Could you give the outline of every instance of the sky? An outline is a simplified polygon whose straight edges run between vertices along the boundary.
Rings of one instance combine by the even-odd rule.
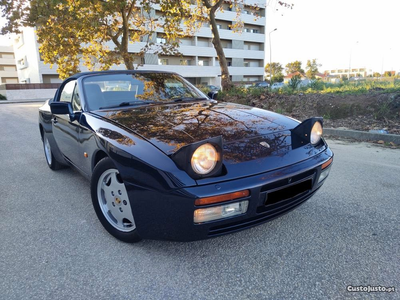
[[[271,62],[279,62],[284,66],[289,62],[300,60],[305,68],[307,60],[315,58],[322,66],[318,69],[322,72],[331,69],[355,68],[363,67],[378,72],[393,70],[400,72],[400,0],[281,0],[285,2],[294,4],[293,9],[286,9],[276,3],[280,0],[266,0],[267,4],[265,58],[265,63],[269,62],[270,51],[269,36],[271,36]],[[0,37],[0,45],[10,44],[10,39],[6,37]],[[0,26],[5,22],[0,17]],[[277,30],[269,34],[275,27]]]
[[[300,60],[304,69],[308,60],[316,58],[318,63],[323,65],[318,69],[322,72],[329,69],[354,68],[365,67],[377,72],[393,70],[400,71],[400,0],[282,0],[282,1],[294,4],[293,9],[286,9],[277,4],[278,0],[268,0],[267,13],[266,42],[265,46],[266,58],[265,62],[269,64],[269,36],[271,36],[271,48],[272,62],[279,62],[284,66],[289,62]],[[275,27],[277,30],[269,34]]]

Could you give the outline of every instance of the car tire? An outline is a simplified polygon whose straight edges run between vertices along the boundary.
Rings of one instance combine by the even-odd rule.
[[[46,135],[47,134],[44,134],[42,139],[43,143],[45,158],[48,165],[50,169],[54,170],[58,170],[63,168],[65,166],[56,160],[53,154],[50,143]]]
[[[91,195],[94,208],[97,216],[105,229],[116,238],[124,242],[131,243],[137,242],[141,240],[137,232],[130,201],[126,188],[121,178],[117,169],[111,159],[107,157],[98,162],[94,169],[91,180]]]

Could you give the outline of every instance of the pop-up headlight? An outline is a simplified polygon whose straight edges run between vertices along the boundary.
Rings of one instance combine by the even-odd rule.
[[[314,146],[318,145],[321,140],[323,132],[323,118],[316,117],[305,120],[296,127],[292,131],[292,142],[293,146],[300,146],[305,144],[310,143]]]
[[[204,177],[217,176],[221,174],[222,168],[222,137],[220,136],[185,146],[180,149],[174,154],[171,157],[178,167],[188,173],[193,179],[199,179]]]

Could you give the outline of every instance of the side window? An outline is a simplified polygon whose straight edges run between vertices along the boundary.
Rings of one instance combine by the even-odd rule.
[[[80,92],[77,84],[76,87],[73,93],[72,100],[71,104],[72,106],[73,111],[81,111],[81,107]]]
[[[60,101],[63,102],[70,102],[72,101],[72,97],[74,89],[76,82],[75,80],[68,82],[64,87],[61,93],[60,97]]]

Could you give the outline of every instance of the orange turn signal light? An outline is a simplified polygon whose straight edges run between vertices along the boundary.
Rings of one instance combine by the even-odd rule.
[[[322,164],[322,170],[326,168],[332,163],[333,159],[334,158],[330,158],[329,160]]]
[[[216,203],[228,201],[240,198],[246,197],[250,195],[250,191],[248,190],[243,190],[237,192],[226,194],[215,196],[208,197],[204,198],[200,198],[195,200],[195,204],[196,206],[213,204]]]

